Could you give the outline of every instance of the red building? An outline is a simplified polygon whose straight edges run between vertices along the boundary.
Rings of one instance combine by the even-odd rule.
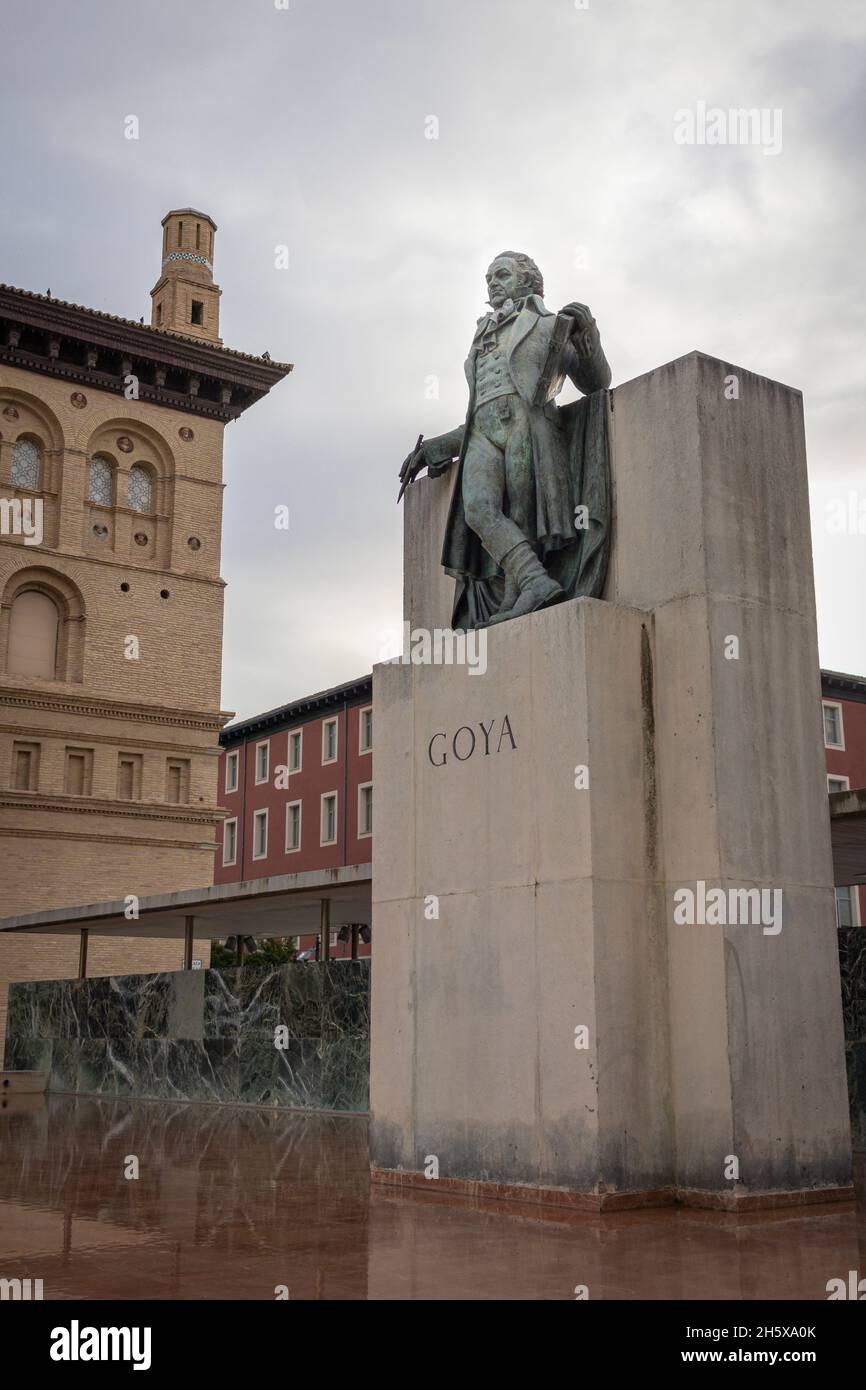
[[[319,871],[346,865],[372,862],[373,744],[372,676],[367,676],[229,726],[219,735],[222,746],[220,782],[221,805],[226,809],[221,850],[217,851],[215,882],[221,884],[310,870]],[[841,673],[821,671],[828,793],[866,787],[866,679]],[[866,919],[865,888],[836,888],[839,925],[861,925]],[[350,955],[350,940],[331,935],[330,954],[337,957]],[[299,951],[319,950],[315,934],[298,938]],[[369,930],[357,944],[358,955],[370,955]]]
[[[821,671],[825,750],[826,749],[828,792],[836,792],[866,788],[866,679],[838,672]],[[837,888],[837,916],[840,926],[860,925],[864,924],[865,888]]]
[[[220,803],[227,813],[216,858],[215,883],[222,884],[307,871],[323,871],[345,865],[370,863],[372,856],[372,676],[367,676],[228,726],[221,734]],[[351,954],[351,937],[344,931],[331,934],[330,955],[336,958]],[[369,929],[365,927],[356,948],[359,956],[370,955]],[[298,937],[298,950],[317,950],[317,937]]]

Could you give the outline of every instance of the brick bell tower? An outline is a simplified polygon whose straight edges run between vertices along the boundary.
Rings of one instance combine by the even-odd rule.
[[[219,345],[219,303],[221,291],[213,280],[213,261],[216,224],[209,215],[190,208],[172,210],[162,219],[163,235],[161,275],[151,293],[153,326]]]

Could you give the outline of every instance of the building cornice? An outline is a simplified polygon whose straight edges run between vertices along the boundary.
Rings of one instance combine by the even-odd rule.
[[[342,708],[344,704],[355,705],[365,703],[372,699],[372,674],[333,688],[312,695],[239,722],[224,729],[220,736],[220,745],[229,746],[249,740],[263,733],[272,733],[295,726],[316,718],[326,711]]]
[[[239,416],[292,371],[292,364],[256,357],[175,333],[6,285],[0,284],[0,362],[25,370],[58,377],[123,397],[128,374],[138,377],[138,399],[175,410],[228,421]]]
[[[46,710],[85,717],[111,718],[200,730],[217,733],[232,715],[224,712],[214,713],[148,705],[131,701],[100,699],[89,694],[78,695],[67,690],[55,693],[12,686],[0,682],[0,706]]]
[[[86,746],[105,745],[167,754],[171,756],[210,757],[219,756],[220,752],[218,742],[208,746],[184,742],[174,742],[158,736],[148,737],[124,731],[122,736],[116,731],[109,733],[98,733],[90,730],[79,737]],[[2,719],[4,707],[0,701],[0,734],[6,734],[17,740],[47,741],[54,738],[68,743],[70,735],[68,726],[57,729],[38,724],[16,723]]]
[[[134,802],[105,798],[59,794],[47,796],[36,792],[8,790],[0,791],[0,809],[13,807],[17,810],[25,809],[43,812],[73,812],[77,815],[109,815],[113,818],[141,819],[212,825],[224,817],[217,807],[196,808],[187,804],[178,805],[148,802]],[[9,827],[13,834],[18,827]],[[8,828],[0,826],[4,834]]]
[[[826,670],[821,670],[821,677],[822,694],[828,699],[847,700],[860,703],[866,703],[866,678],[850,674]]]
[[[76,832],[45,825],[37,828],[11,827],[0,827],[0,839],[11,839],[15,838],[68,841],[115,846],[128,845],[140,849],[163,849],[187,852],[203,852],[213,856],[217,848],[216,841],[183,840],[134,835],[120,835],[105,833],[102,828],[95,827],[91,832]]]

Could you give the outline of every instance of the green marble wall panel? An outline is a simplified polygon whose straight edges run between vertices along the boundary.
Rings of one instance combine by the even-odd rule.
[[[336,961],[325,964],[322,970],[322,1036],[328,1038],[369,1037],[369,1016],[370,1008],[369,971],[354,969],[351,965],[346,970],[346,963]]]
[[[268,967],[251,966],[207,971],[204,992],[204,1038],[239,1038],[250,1033],[268,1032],[272,1035],[279,1021],[280,975],[282,969],[300,969],[304,967]]]
[[[49,1090],[95,1095],[138,1096],[144,1098],[232,1102],[310,1110],[367,1111],[369,1103],[369,961],[238,967],[231,969],[14,984],[10,989],[7,1035],[8,1067],[49,1071]],[[276,1047],[276,1028],[281,1025],[286,1029],[285,1046]]]
[[[317,1038],[321,1036],[322,1024],[324,969],[318,965],[312,971],[301,968],[288,969],[281,972],[281,982],[279,1012],[279,1023],[287,1028],[289,1036],[293,1038]],[[369,975],[366,986],[369,994]]]
[[[369,1039],[357,1035],[329,1040],[324,1046],[321,1084],[322,1108],[339,1111],[369,1108]]]
[[[855,1150],[866,1150],[866,927],[849,927],[839,929],[839,952],[848,1085],[852,1131],[852,1143]]]

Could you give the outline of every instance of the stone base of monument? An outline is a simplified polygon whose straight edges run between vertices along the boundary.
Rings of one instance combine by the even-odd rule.
[[[579,599],[490,632],[486,673],[471,676],[467,667],[382,666],[375,673],[374,700],[380,732],[377,738],[377,786],[384,770],[390,794],[377,813],[375,883],[376,969],[388,972],[388,991],[376,990],[376,1027],[383,1045],[374,1062],[374,1160],[377,1167],[413,1171],[437,1160],[440,1180],[519,1184],[596,1194],[606,1188],[647,1191],[666,1187],[670,1171],[661,899],[655,884],[656,835],[645,616],[632,609]]]
[[[614,559],[607,601],[580,599],[489,629],[485,667],[385,664],[375,669],[377,819],[373,871],[375,954],[372,973],[371,1164],[376,1181],[597,1211],[678,1201],[732,1210],[851,1198],[853,1192],[800,397],[785,387],[739,371],[739,399],[726,401],[723,385],[737,369],[696,353],[614,391]],[[414,485],[407,495],[407,622],[447,628],[447,592],[433,566],[450,484],[442,479]]]
[[[480,1180],[439,1178],[432,1181],[428,1172],[382,1168],[370,1163],[371,1182],[392,1188],[431,1193],[477,1202],[502,1202],[543,1209],[562,1208],[576,1212],[601,1214],[673,1206],[740,1214],[796,1207],[856,1204],[856,1191],[853,1185],[758,1192],[722,1192],[669,1188],[651,1190],[587,1192],[528,1184],[509,1184]]]

